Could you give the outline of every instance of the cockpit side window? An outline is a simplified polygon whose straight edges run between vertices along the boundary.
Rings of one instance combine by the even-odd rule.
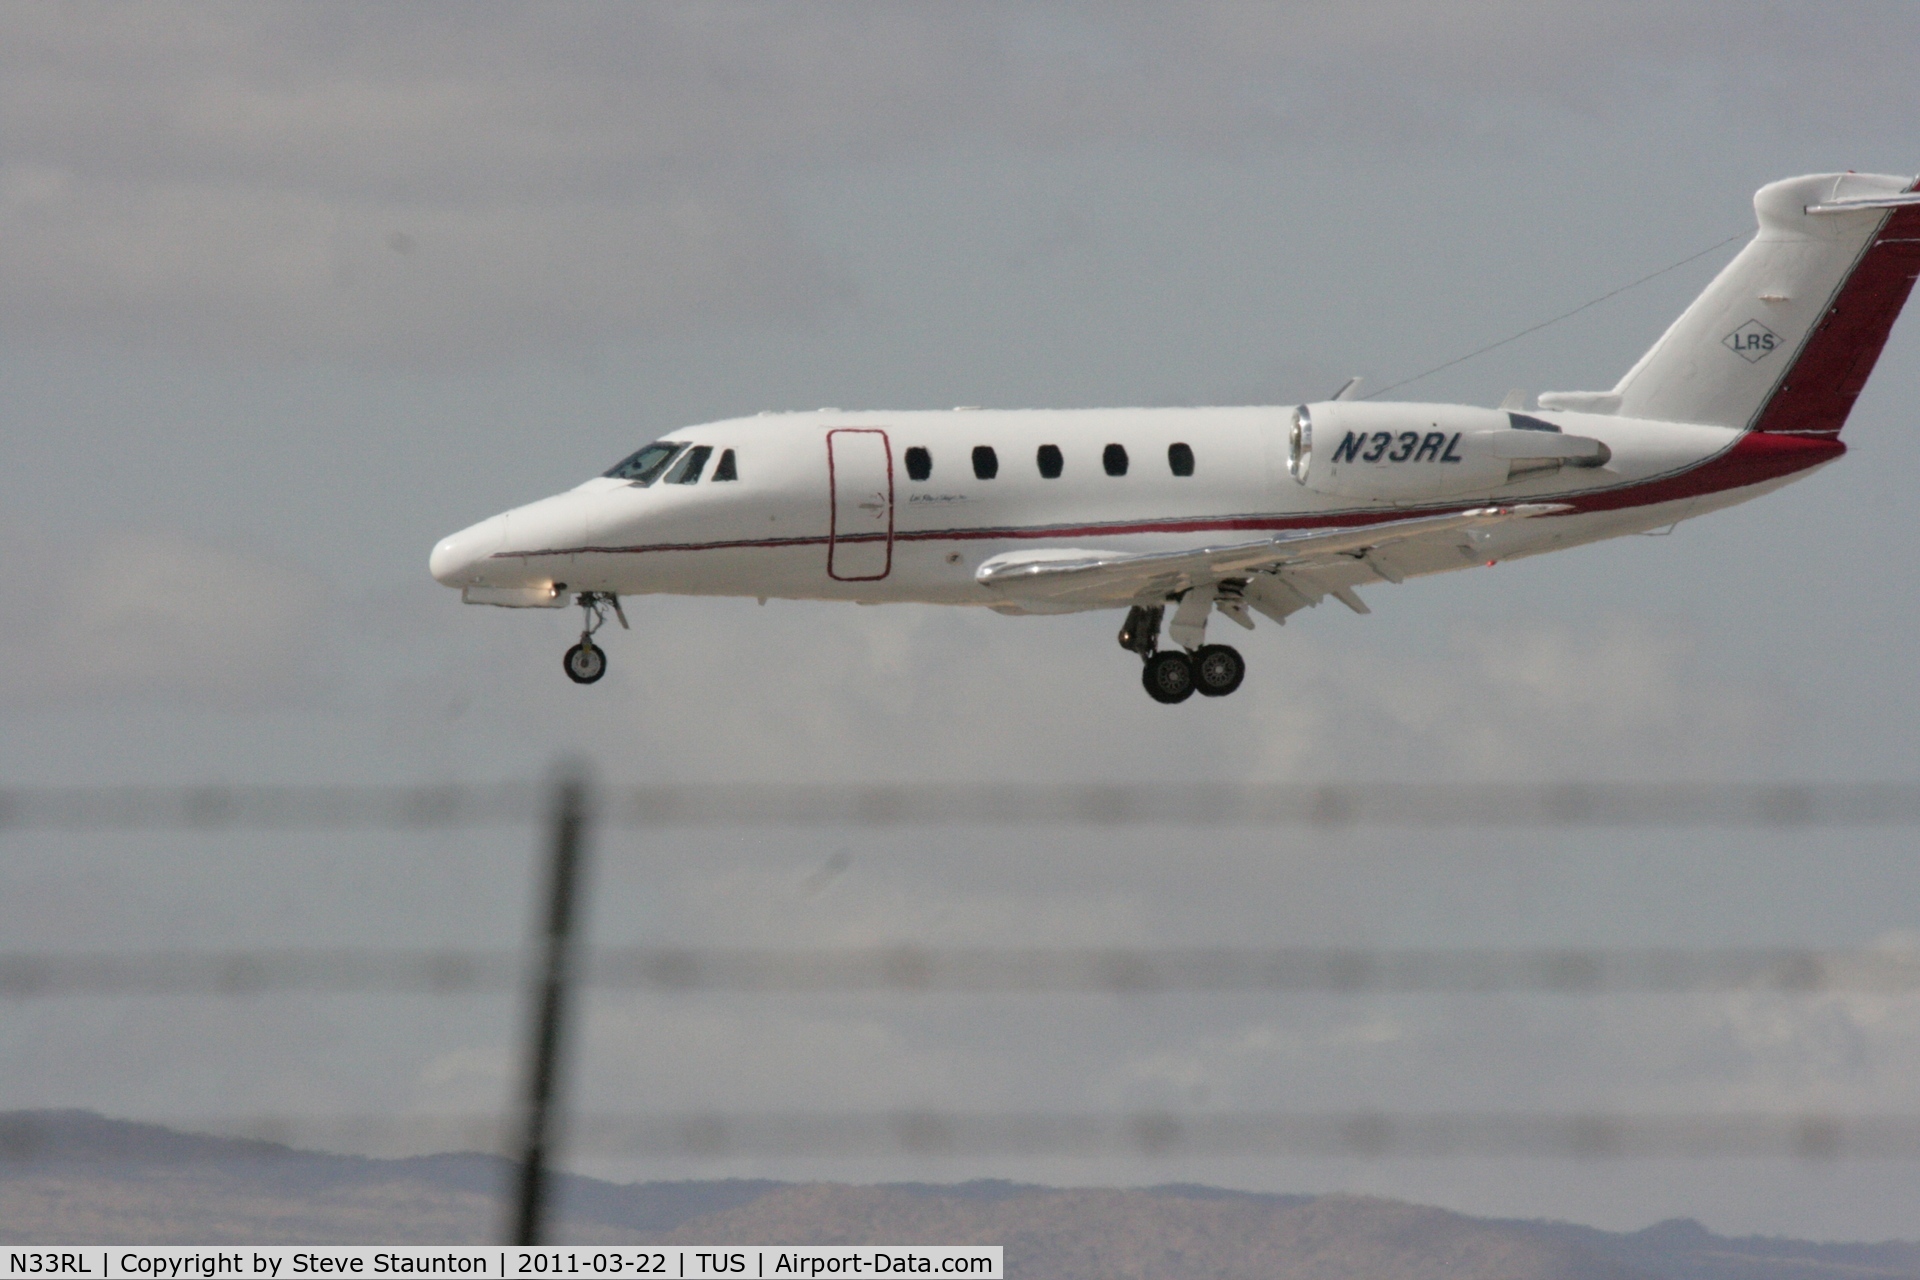
[[[688,450],[665,476],[662,482],[669,484],[693,484],[699,481],[706,464],[713,451],[712,446],[700,445]]]
[[[606,477],[624,479],[642,487],[652,484],[685,446],[683,442],[663,441],[649,444],[627,458],[605,473]]]
[[[729,447],[722,452],[711,478],[712,482],[733,481],[738,479],[735,451]]]

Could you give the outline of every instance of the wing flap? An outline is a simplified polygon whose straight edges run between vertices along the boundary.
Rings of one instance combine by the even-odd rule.
[[[1050,548],[1002,553],[983,562],[976,571],[976,581],[997,594],[1010,598],[1125,602],[1185,590],[1193,584],[1297,566],[1342,555],[1356,556],[1409,539],[1569,510],[1566,504],[1535,504],[1475,508],[1438,515],[1386,521],[1362,527],[1289,531],[1256,541],[1156,552],[1139,552],[1070,548]],[[1278,607],[1297,606],[1291,601],[1274,601]]]

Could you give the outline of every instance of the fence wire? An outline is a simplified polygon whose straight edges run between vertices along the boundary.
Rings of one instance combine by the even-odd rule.
[[[1713,1158],[1920,1159],[1920,1115],[1295,1112],[875,1113],[585,1114],[572,1120],[568,1147],[574,1158],[885,1157]],[[670,947],[601,948],[582,957],[580,980],[604,990],[646,993],[1047,993],[1149,996],[1159,993],[1614,993],[1920,991],[1920,950],[1713,949],[979,948],[900,945],[841,949]],[[1920,826],[1920,784],[1148,784],[1134,785],[666,785],[595,788],[587,815],[595,828],[1005,826],[1263,826],[1326,829],[1365,825],[1413,828],[1732,828],[1778,830]],[[0,788],[0,832],[344,830],[392,831],[531,826],[550,816],[547,787],[513,783],[487,786],[349,787]],[[0,954],[0,999],[362,993],[449,995],[527,991],[534,976],[527,957],[511,950],[328,949]],[[198,1116],[186,1122],[201,1131],[320,1149],[495,1150],[533,1163],[519,1117]],[[63,1159],[57,1116],[0,1114],[0,1164]]]
[[[1800,784],[1702,783],[1420,784],[1384,783],[1345,784],[1142,783],[1125,785],[921,784],[855,786],[739,784],[603,786],[594,791],[594,821],[600,827],[1023,825],[1297,826],[1327,828],[1363,825],[1469,828],[1534,827],[1724,827],[1762,829],[1920,825],[1920,783]],[[0,788],[0,831],[418,830],[530,825],[542,819],[545,791],[532,783],[413,787],[342,786]]]
[[[899,1111],[858,1113],[789,1113],[581,1114],[571,1122],[567,1148],[572,1158],[705,1160],[746,1157],[827,1159],[893,1157],[962,1158],[1327,1158],[1341,1159],[1464,1158],[1909,1160],[1920,1158],[1920,1116],[1708,1112],[1641,1114],[1267,1112],[982,1113]],[[497,1116],[340,1116],[198,1117],[173,1123],[197,1132],[312,1149],[512,1152],[511,1129]],[[0,1166],[71,1159],[56,1120],[33,1112],[0,1116]],[[185,1144],[167,1160],[231,1158],[232,1151]],[[83,1158],[96,1165],[114,1160],[115,1150],[89,1148]],[[247,1153],[259,1159],[288,1153],[269,1150]]]
[[[1099,994],[1126,996],[1185,993],[1465,994],[1536,993],[1551,995],[1852,992],[1898,994],[1920,991],[1920,949],[1839,951],[1774,948],[1683,950],[1236,948],[1141,949],[1133,948],[1010,949],[890,946],[846,949],[606,947],[585,956],[578,980],[599,989],[664,995],[706,993]],[[298,993],[451,996],[520,991],[530,979],[526,958],[515,951],[323,950],[0,955],[0,999],[22,1000],[90,996],[257,996]]]

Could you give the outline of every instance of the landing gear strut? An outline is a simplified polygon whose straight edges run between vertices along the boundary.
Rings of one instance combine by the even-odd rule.
[[[577,684],[592,684],[605,675],[607,660],[604,650],[594,644],[593,637],[605,622],[610,609],[624,630],[629,628],[617,595],[612,593],[584,592],[576,596],[576,602],[583,611],[583,629],[579,642],[567,650],[563,660],[564,671]]]

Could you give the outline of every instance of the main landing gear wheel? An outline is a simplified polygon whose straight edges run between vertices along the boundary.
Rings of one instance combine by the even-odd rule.
[[[1208,644],[1198,649],[1191,660],[1193,685],[1201,695],[1211,697],[1223,697],[1235,691],[1244,679],[1246,667],[1241,655],[1229,645]]]
[[[564,668],[569,678],[578,684],[590,684],[599,680],[606,672],[607,662],[605,652],[586,639],[567,650],[564,659]]]
[[[1143,684],[1149,695],[1158,702],[1165,704],[1179,703],[1191,696],[1195,687],[1195,675],[1193,665],[1185,653],[1176,649],[1159,651],[1146,659],[1143,670]]]

